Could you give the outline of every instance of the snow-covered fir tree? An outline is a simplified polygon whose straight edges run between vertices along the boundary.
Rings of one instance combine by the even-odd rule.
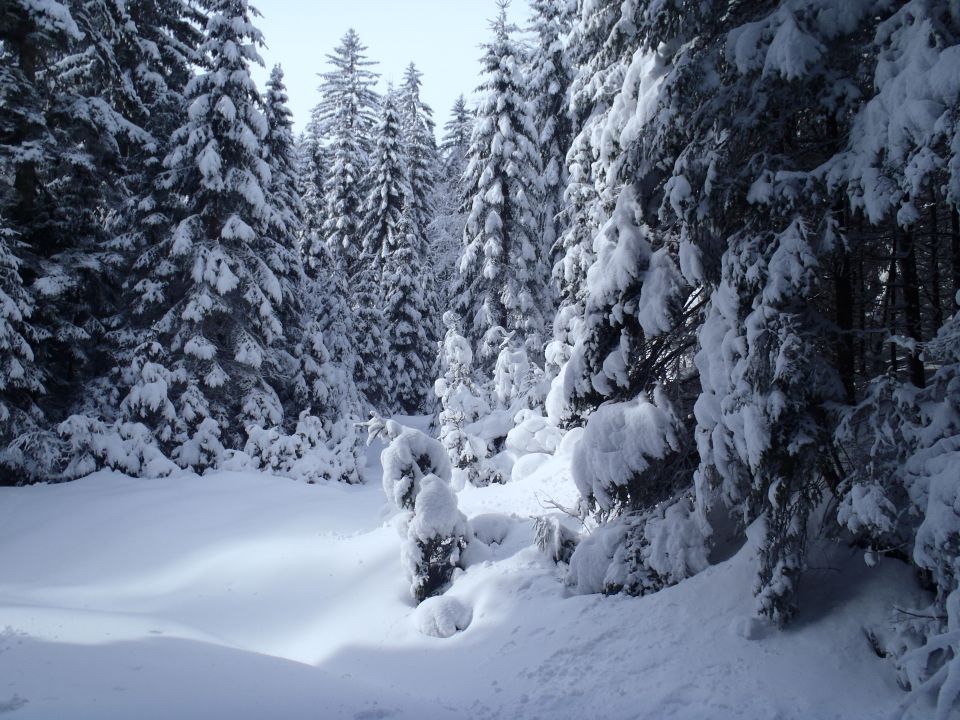
[[[390,376],[385,374],[391,350],[387,335],[388,323],[384,309],[384,269],[390,255],[400,244],[400,236],[406,232],[405,209],[409,188],[403,153],[401,120],[396,108],[396,96],[392,91],[383,99],[381,119],[376,130],[376,143],[373,154],[369,192],[364,205],[362,251],[357,270],[352,279],[355,311],[354,342],[358,358],[356,369],[357,386],[375,408],[383,410],[394,405]]]
[[[442,175],[445,181],[460,183],[467,166],[467,157],[474,124],[474,114],[467,106],[464,96],[460,94],[456,100],[450,111],[450,115],[443,127],[443,134],[439,148],[442,161]]]
[[[416,232],[411,208],[406,207],[401,224],[401,232],[387,254],[382,281],[384,296],[384,315],[387,353],[386,370],[393,407],[404,414],[411,415],[421,413],[425,409],[431,385],[435,343],[433,338],[431,317],[436,308],[427,290],[428,284],[425,278],[430,272],[426,243]]]
[[[55,476],[60,458],[58,438],[49,430],[77,407],[100,402],[99,393],[86,392],[89,381],[104,374],[111,365],[109,334],[118,321],[118,284],[123,258],[113,244],[120,215],[127,201],[131,167],[150,147],[152,136],[140,125],[149,114],[141,94],[145,84],[129,81],[135,71],[155,69],[157,64],[142,63],[144,55],[124,7],[110,3],[30,3],[15,1],[0,7],[0,55],[3,71],[0,82],[4,111],[0,120],[0,213],[16,242],[10,248],[34,310],[29,320],[29,334],[37,339],[32,348],[43,384],[32,384],[30,404],[44,412],[47,427],[12,443],[23,479]]]
[[[507,22],[506,3],[501,1],[499,14],[491,26],[495,37],[486,45],[483,58],[484,80],[479,89],[482,95],[470,144],[465,189],[469,209],[460,264],[462,292],[457,304],[464,319],[466,335],[477,348],[480,367],[491,370],[499,347],[493,344],[491,333],[501,327],[527,345],[535,358],[541,354],[552,301],[547,262],[539,242],[536,214],[541,192],[539,155],[536,142],[537,133],[528,107],[519,46],[512,37],[515,28]]]
[[[572,79],[572,67],[564,44],[569,31],[571,16],[567,0],[534,0],[531,4],[532,18],[530,30],[535,36],[532,51],[528,58],[526,72],[530,98],[534,108],[533,116],[538,132],[538,144],[542,174],[541,206],[539,210],[539,229],[542,247],[549,251],[551,260],[559,250],[557,243],[562,231],[563,196],[567,185],[566,154],[572,140],[572,127],[568,112],[568,94]]]
[[[331,69],[321,74],[322,81],[318,89],[322,98],[314,112],[314,118],[325,141],[327,168],[324,181],[324,215],[321,235],[317,238],[342,255],[349,277],[357,273],[361,251],[361,216],[373,140],[372,136],[379,99],[373,88],[378,75],[369,68],[377,63],[367,59],[366,48],[355,31],[351,28],[343,37],[340,44],[327,58]]]
[[[438,308],[450,308],[458,291],[458,263],[466,220],[464,209],[464,174],[467,164],[467,156],[473,124],[473,114],[467,107],[465,99],[461,94],[455,102],[448,120],[444,125],[444,131],[439,148],[440,170],[434,198],[434,215],[429,229],[431,266],[435,269],[434,274]]]
[[[17,245],[16,236],[5,224],[0,214],[0,349],[3,359],[0,363],[0,455],[0,472],[25,465],[22,452],[12,444],[14,440],[35,433],[44,416],[35,401],[44,391],[40,370],[37,366],[32,346],[37,340],[29,323],[33,308],[20,274],[20,261],[16,255]],[[8,484],[10,479],[0,476],[0,484]]]
[[[182,466],[203,467],[215,463],[223,446],[239,447],[247,424],[277,425],[283,421],[283,406],[271,379],[280,376],[278,345],[285,336],[280,314],[285,301],[290,299],[298,262],[290,247],[275,235],[278,208],[267,194],[271,180],[269,164],[263,159],[268,127],[259,93],[250,75],[250,63],[261,63],[256,47],[263,41],[246,0],[220,0],[211,4],[202,51],[204,70],[188,83],[189,119],[173,135],[173,150],[164,162],[167,172],[163,180],[184,202],[177,221],[158,252],[149,252],[138,264],[141,276],[134,288],[134,309],[149,328],[149,335],[132,367],[137,376],[123,405],[129,417],[146,422],[164,448],[170,448]]]

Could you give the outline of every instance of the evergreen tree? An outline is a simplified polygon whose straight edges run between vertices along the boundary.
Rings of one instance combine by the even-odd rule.
[[[38,426],[42,427],[43,415],[35,400],[44,393],[41,371],[36,364],[31,341],[36,341],[29,323],[33,308],[20,274],[20,262],[16,254],[17,247],[16,236],[6,226],[0,214],[0,358],[0,461],[0,470],[5,471],[0,477],[0,484],[12,484],[15,480],[5,475],[6,468],[24,467],[27,459],[23,455],[23,450],[13,445],[14,440],[26,437],[37,432]]]
[[[485,79],[479,90],[483,93],[470,146],[466,183],[467,199],[470,209],[464,236],[464,248],[460,262],[463,290],[460,302],[467,336],[479,349],[483,369],[490,370],[499,347],[489,333],[501,327],[527,344],[535,357],[541,356],[545,330],[545,313],[552,305],[546,259],[540,251],[535,213],[540,191],[540,168],[535,129],[524,93],[525,83],[521,73],[520,49],[510,35],[514,29],[506,20],[506,2],[501,2],[499,15],[492,25],[494,39],[486,45],[483,60]]]
[[[440,335],[440,302],[435,273],[427,271],[429,258],[433,257],[432,246],[435,238],[431,227],[437,215],[437,175],[440,165],[431,108],[420,98],[421,74],[411,62],[406,71],[400,93],[403,111],[404,144],[408,181],[408,194],[406,200],[406,235],[405,242],[409,241],[408,259],[412,264],[407,281],[412,281],[416,295],[411,305],[422,318],[417,332],[420,336],[412,350],[421,363],[431,351]],[[422,407],[422,402],[413,400],[414,396],[422,400],[429,396],[429,383],[422,368],[414,372],[413,386],[404,391],[407,405],[415,402]]]
[[[306,211],[297,187],[298,176],[297,157],[292,128],[292,114],[287,106],[288,98],[281,67],[277,65],[272,70],[267,83],[267,92],[264,98],[264,113],[267,125],[267,131],[264,143],[264,157],[270,170],[270,180],[266,191],[278,211],[270,218],[278,240],[292,250],[296,249],[296,239]]]
[[[438,155],[435,137],[435,126],[430,107],[421,100],[420,93],[422,73],[411,63],[406,70],[400,90],[400,97],[404,145],[408,176],[408,193],[407,204],[412,225],[411,230],[425,239],[428,225],[434,214],[433,195],[438,164]]]
[[[325,215],[320,239],[343,256],[348,275],[353,276],[357,272],[361,249],[361,213],[372,142],[372,135],[379,99],[372,88],[378,76],[368,68],[376,64],[365,57],[366,48],[352,28],[343,37],[339,46],[327,58],[332,68],[321,75],[322,82],[319,88],[322,98],[313,115],[327,142],[328,165],[324,187]]]
[[[131,161],[148,150],[153,138],[140,124],[148,117],[147,106],[140,94],[146,84],[130,81],[138,67],[146,71],[156,66],[143,62],[146,53],[123,5],[111,3],[27,3],[16,0],[0,7],[0,93],[4,110],[0,119],[0,211],[17,241],[12,247],[18,274],[34,300],[29,334],[37,340],[32,349],[43,384],[32,383],[31,405],[44,411],[47,429],[76,408],[100,402],[99,393],[89,391],[89,383],[111,367],[108,334],[118,321],[119,270],[123,259],[112,240],[127,202]],[[58,469],[58,441],[50,432],[15,441],[21,472],[32,478],[54,476]]]
[[[462,93],[456,100],[451,110],[449,119],[444,125],[444,130],[439,149],[442,160],[443,171],[442,176],[446,182],[459,185],[467,166],[467,157],[473,129],[473,114],[468,108]]]
[[[543,175],[542,202],[539,221],[542,247],[553,256],[559,251],[557,243],[563,229],[560,223],[565,189],[567,185],[566,154],[572,140],[572,127],[568,114],[568,91],[571,84],[573,71],[564,46],[564,40],[569,31],[569,14],[565,0],[533,0],[531,7],[533,18],[530,29],[535,36],[533,51],[528,60],[529,96],[534,108],[534,118],[538,131],[538,144]]]
[[[391,349],[386,333],[387,328],[383,305],[384,290],[382,286],[385,265],[391,254],[401,244],[400,237],[405,231],[405,206],[409,193],[403,153],[400,118],[397,111],[393,92],[384,97],[381,120],[376,133],[377,140],[371,172],[370,192],[365,203],[363,251],[353,282],[356,315],[354,343],[358,353],[357,385],[374,407],[384,409],[393,404],[391,378],[385,372]]]
[[[439,148],[440,162],[439,178],[436,187],[434,216],[429,229],[430,243],[430,264],[433,268],[438,308],[449,308],[458,294],[457,286],[458,274],[457,269],[466,217],[464,210],[464,175],[473,123],[472,113],[468,110],[462,94],[454,104],[450,117],[444,126],[444,134]]]
[[[404,414],[411,415],[424,412],[431,383],[431,367],[436,345],[431,332],[431,316],[437,310],[425,291],[424,277],[429,274],[426,245],[414,231],[415,224],[410,217],[411,209],[406,208],[400,233],[387,256],[383,277],[384,307],[387,353],[386,362],[386,376],[389,380],[393,407]]]
[[[132,388],[123,403],[128,416],[145,421],[164,447],[173,447],[180,465],[201,467],[214,463],[222,442],[239,448],[246,423],[278,425],[284,418],[278,392],[269,382],[280,374],[275,346],[283,337],[281,307],[290,300],[296,257],[274,235],[278,210],[267,195],[271,175],[262,147],[269,131],[259,94],[250,75],[249,63],[261,61],[256,48],[262,41],[245,0],[217,0],[211,4],[202,51],[204,70],[187,84],[190,117],[172,136],[174,149],[165,160],[164,184],[184,200],[177,223],[163,242],[161,253],[149,253],[139,264],[141,277],[134,287],[134,306],[150,332],[132,368]]]

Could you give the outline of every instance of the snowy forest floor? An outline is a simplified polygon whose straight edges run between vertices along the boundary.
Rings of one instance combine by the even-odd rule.
[[[782,634],[753,620],[752,565],[748,547],[686,582],[645,598],[567,595],[560,571],[533,547],[530,515],[547,513],[541,503],[548,498],[573,505],[575,490],[562,458],[546,458],[530,475],[504,485],[460,491],[460,507],[486,538],[503,536],[500,543],[468,549],[468,566],[447,592],[473,611],[468,628],[445,640],[421,634],[399,562],[400,539],[378,480],[378,447],[370,450],[368,482],[362,486],[308,485],[259,474],[222,472],[149,481],[105,471],[69,484],[0,489],[0,713],[16,718],[353,718],[478,718],[644,718],[869,719],[886,718],[903,698],[891,666],[871,652],[863,622],[882,624],[894,604],[910,607],[917,591],[908,566],[889,561],[871,569],[850,549],[814,552],[804,586],[802,619]]]

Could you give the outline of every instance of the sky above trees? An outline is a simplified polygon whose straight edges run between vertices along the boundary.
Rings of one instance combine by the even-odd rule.
[[[399,85],[404,69],[412,60],[423,73],[423,97],[438,118],[445,118],[456,97],[462,93],[469,95],[479,82],[481,44],[490,38],[489,22],[497,12],[495,0],[353,0],[347,2],[316,2],[312,0],[261,0],[255,4],[263,15],[258,24],[264,34],[267,46],[261,52],[267,68],[256,68],[254,74],[259,86],[264,87],[271,66],[278,63],[283,65],[296,131],[303,130],[311,109],[317,102],[318,73],[326,69],[326,54],[332,51],[347,30],[353,26],[368,49],[368,56],[380,64],[375,68],[381,75],[381,91],[389,81]],[[512,0],[510,19],[517,24],[525,24],[528,14],[527,0]]]

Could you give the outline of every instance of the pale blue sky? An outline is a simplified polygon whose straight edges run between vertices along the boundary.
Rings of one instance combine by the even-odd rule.
[[[373,69],[380,73],[382,88],[389,81],[399,82],[406,67],[412,60],[423,73],[423,97],[433,109],[439,128],[445,122],[455,99],[461,92],[468,97],[478,83],[480,44],[490,38],[489,21],[497,12],[495,0],[251,0],[263,15],[258,22],[268,47],[261,50],[267,70],[255,69],[255,76],[262,89],[270,68],[278,62],[283,66],[297,131],[302,130],[317,99],[318,73],[326,69],[326,54],[332,51],[349,27],[353,27],[368,48],[367,55],[380,64]],[[519,25],[526,24],[528,11],[526,0],[513,0],[510,12],[511,19]]]

